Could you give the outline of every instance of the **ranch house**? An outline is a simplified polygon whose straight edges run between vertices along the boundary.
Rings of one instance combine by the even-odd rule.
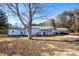
[[[57,28],[55,29],[54,27],[50,26],[32,26],[31,36],[32,35],[52,35],[56,32],[67,32],[68,30],[69,29],[63,28]],[[9,27],[8,34],[9,36],[13,35],[11,36],[16,35],[28,35],[27,27],[25,30],[25,28],[15,27],[11,27],[10,29]]]

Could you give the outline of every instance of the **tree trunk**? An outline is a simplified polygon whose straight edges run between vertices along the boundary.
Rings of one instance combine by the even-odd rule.
[[[31,4],[29,2],[29,28],[28,39],[32,39],[31,33],[32,25],[32,19],[33,21],[32,17],[32,13]]]
[[[28,35],[28,39],[32,39],[31,32],[31,26],[29,26]]]

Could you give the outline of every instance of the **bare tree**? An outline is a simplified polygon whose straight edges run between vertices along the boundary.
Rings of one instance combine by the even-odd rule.
[[[44,9],[43,9],[44,4],[43,5],[38,3],[21,3],[21,4],[18,4],[18,3],[9,3],[9,4],[6,4],[10,11],[12,11],[12,12],[17,15],[22,24],[24,25],[25,28],[28,28],[28,37],[30,40],[32,37],[31,37],[32,23],[34,19],[38,19],[38,18],[45,18],[46,17],[46,14],[43,14],[44,13]],[[21,7],[23,7],[21,8]],[[22,8],[24,8],[22,9]]]

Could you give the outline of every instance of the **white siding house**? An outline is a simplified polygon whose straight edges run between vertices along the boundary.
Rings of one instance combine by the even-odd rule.
[[[54,31],[54,27],[50,27],[38,26],[32,26],[32,27],[31,35],[37,35],[38,34],[43,35],[44,33],[48,35],[49,35],[53,34],[55,30]],[[28,35],[27,27],[26,29],[22,28],[17,28],[19,27],[15,28],[17,27],[13,28],[9,28],[8,33],[8,35]]]
[[[64,28],[58,28],[54,29],[54,27],[48,26],[50,27],[46,26],[32,26],[31,36],[32,35],[50,35],[55,34],[53,33],[60,31],[58,32],[64,31],[68,31],[68,29]],[[11,28],[9,28],[8,33],[9,37],[11,35],[28,35],[27,27],[26,29],[22,28],[17,28],[19,27],[15,28],[17,27],[13,28],[15,27]]]
[[[8,35],[25,35],[25,31],[24,28],[10,28],[8,31]]]

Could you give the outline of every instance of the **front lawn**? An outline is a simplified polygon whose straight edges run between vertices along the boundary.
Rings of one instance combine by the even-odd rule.
[[[22,40],[16,38],[16,40],[8,40],[0,41],[0,54],[1,56],[5,55],[9,55],[10,56],[14,55],[19,56],[17,55],[22,56],[50,56],[48,55],[53,56],[69,56],[74,55],[72,56],[76,55],[79,56],[79,43],[75,43],[75,41],[67,41],[69,42],[65,41],[67,42],[63,41],[59,40],[61,41],[56,41],[48,40],[50,41],[46,40],[36,40],[38,39],[32,40],[24,40],[26,39]]]

